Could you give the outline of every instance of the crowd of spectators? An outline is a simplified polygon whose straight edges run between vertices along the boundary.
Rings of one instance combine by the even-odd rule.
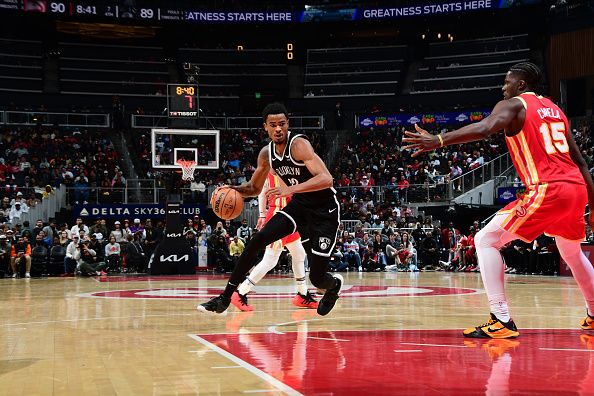
[[[63,276],[86,275],[105,275],[109,272],[146,272],[149,258],[163,235],[163,222],[158,222],[154,227],[151,218],[141,222],[140,219],[116,221],[108,225],[106,219],[96,219],[93,224],[87,225],[82,218],[77,218],[75,224],[71,227],[66,223],[58,223],[52,219],[48,222],[38,219],[33,227],[28,221],[10,227],[8,223],[0,224],[0,274],[4,275],[8,274],[14,278],[21,276],[27,278],[32,275],[59,275]]]
[[[464,232],[449,222],[447,226],[440,226],[438,222],[433,225],[430,216],[424,219],[417,217],[415,222],[405,224],[391,221],[358,222],[352,232],[343,230],[339,237],[331,258],[331,270],[336,271],[355,271],[364,272],[387,271],[410,272],[431,271],[480,272],[475,244],[475,236],[481,226],[477,220]],[[542,235],[531,243],[527,243],[517,240],[505,245],[501,250],[506,266],[505,272],[513,274],[558,275],[560,257],[552,238]]]
[[[89,226],[79,217],[73,226],[63,223],[36,221],[34,226],[26,222],[13,227],[4,224],[0,226],[0,276],[25,277],[48,275],[73,276],[103,276],[109,273],[145,273],[152,254],[164,235],[164,222],[147,219],[139,219],[108,222],[104,219],[97,219]],[[390,271],[412,272],[431,271],[479,272],[474,238],[481,226],[477,220],[464,233],[451,222],[443,227],[429,216],[423,217],[404,212],[398,220],[373,218],[373,222],[363,221],[357,222],[351,231],[345,230],[345,223],[341,224],[336,245],[331,257],[330,267],[331,271],[357,271],[361,272]],[[221,273],[232,271],[245,246],[257,231],[247,220],[218,222],[212,225],[207,224],[198,214],[186,221],[182,233],[192,249],[192,261],[195,266],[206,264],[208,268]],[[507,266],[506,273],[555,275],[558,271],[559,257],[552,239],[543,235],[531,244],[515,241],[501,248]],[[284,256],[279,268],[290,270],[290,256]]]
[[[353,231],[346,230],[342,227],[332,256],[331,267],[333,271],[403,271],[408,272],[431,271],[478,271],[474,240],[474,236],[480,227],[477,220],[464,234],[451,223],[442,227],[429,216],[425,217],[408,214],[395,220],[391,217],[384,220],[375,214],[372,223],[366,220],[355,223]]]
[[[398,201],[427,201],[426,186],[431,185],[440,186],[431,198],[432,201],[445,199],[446,185],[449,181],[484,164],[507,151],[502,134],[493,135],[489,140],[454,146],[448,146],[412,160],[410,151],[402,150],[402,138],[405,128],[399,128],[375,128],[355,131],[353,139],[342,147],[333,171],[334,180],[341,199],[352,203],[359,211],[364,203],[370,200],[376,203],[381,195],[384,201],[394,204]],[[461,186],[459,179],[454,188],[460,190]],[[377,186],[382,186],[384,195],[380,194]]]
[[[49,196],[61,184],[70,187],[70,203],[83,203],[91,200],[110,201],[118,198],[114,196],[114,188],[123,187],[123,176],[118,164],[119,154],[115,151],[112,143],[105,135],[105,131],[55,128],[51,127],[3,127],[0,134],[0,187],[0,201],[0,222],[18,223],[23,214]]]
[[[146,273],[151,256],[164,234],[164,222],[138,218],[109,221],[98,218],[90,224],[85,224],[85,220],[79,217],[71,228],[67,223],[58,223],[53,219],[48,222],[38,219],[33,226],[28,221],[11,227],[8,223],[0,224],[0,276],[27,277],[44,275],[81,276],[104,275],[111,273]],[[197,214],[184,225],[183,234],[193,252],[192,262],[197,266],[199,262],[200,246],[206,247],[207,266],[219,272],[230,271],[255,231],[246,221],[219,221],[211,226]]]

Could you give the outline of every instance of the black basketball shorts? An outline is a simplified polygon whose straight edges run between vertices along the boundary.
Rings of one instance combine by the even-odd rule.
[[[288,217],[293,223],[301,238],[304,243],[309,241],[312,253],[324,257],[330,257],[336,243],[338,228],[340,221],[340,205],[334,196],[334,199],[320,205],[307,205],[295,199],[291,200],[287,206],[280,211],[280,214]]]

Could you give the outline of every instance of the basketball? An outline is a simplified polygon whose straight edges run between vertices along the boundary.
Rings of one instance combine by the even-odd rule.
[[[239,216],[243,209],[243,199],[240,193],[233,189],[228,187],[224,187],[215,190],[211,198],[211,203],[213,210],[218,217],[224,220],[229,220],[234,219]]]

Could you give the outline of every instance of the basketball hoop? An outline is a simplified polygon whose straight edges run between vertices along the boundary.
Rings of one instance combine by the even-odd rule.
[[[182,179],[186,181],[193,181],[194,179],[194,174],[195,170],[197,167],[197,163],[192,160],[188,160],[180,159],[177,161],[177,165],[179,165],[182,170]]]

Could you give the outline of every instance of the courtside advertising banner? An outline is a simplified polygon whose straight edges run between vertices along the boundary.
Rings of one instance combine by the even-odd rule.
[[[74,205],[74,213],[75,217],[90,218],[121,218],[128,217],[151,218],[165,218],[166,214],[165,204],[86,204],[84,205]],[[204,205],[190,204],[182,204],[180,207],[180,215],[189,217],[203,213],[206,208]]]
[[[415,114],[387,114],[357,115],[357,126],[362,129],[372,128],[390,128],[400,126],[408,126],[416,124],[429,126],[433,124],[440,125],[449,125],[464,124],[481,121],[490,114],[490,110],[471,110],[473,111],[450,112],[431,112]]]

